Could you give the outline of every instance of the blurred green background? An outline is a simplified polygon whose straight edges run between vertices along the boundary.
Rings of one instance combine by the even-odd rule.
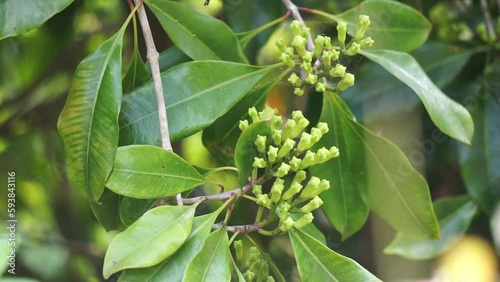
[[[40,281],[100,281],[103,258],[108,244],[113,235],[106,233],[94,218],[88,202],[72,188],[65,174],[65,156],[56,128],[57,118],[65,102],[73,72],[80,61],[119,28],[130,10],[125,0],[84,0],[73,2],[69,7],[38,28],[25,34],[0,41],[0,184],[6,188],[7,172],[14,171],[16,175],[16,213],[18,221],[16,257],[16,278],[25,277]],[[429,143],[436,129],[415,97],[405,87],[391,88],[398,96],[383,93],[389,80],[383,71],[361,58],[355,58],[350,66],[356,73],[357,86],[344,94],[345,98],[359,118],[371,129],[396,142],[410,157],[412,152],[420,152],[421,158],[410,159],[428,181],[433,198],[467,193],[461,176],[456,142],[447,138]],[[392,240],[395,232],[377,217],[370,217],[369,223],[356,235],[344,242],[326,221],[321,219],[316,222],[325,233],[329,247],[354,259],[384,281],[416,281],[434,276],[434,268],[447,260],[421,261],[408,261],[396,256],[383,255],[382,249]],[[474,47],[478,43],[475,28],[482,16],[478,5],[471,5],[464,1],[425,1],[409,0],[404,2],[423,12],[433,25],[430,43],[413,53],[421,64],[430,64],[452,48]],[[237,32],[245,31],[259,26],[283,15],[285,11],[281,1],[257,0],[212,0],[209,7],[203,7],[203,0],[185,0],[195,8],[224,20]],[[469,93],[479,93],[482,83],[490,78],[482,76],[486,59],[483,52],[472,52],[461,61],[442,65],[442,70],[429,76],[459,103],[464,100],[457,88],[470,87]],[[493,249],[489,215],[479,214],[468,231],[471,235],[466,250],[452,256],[472,257],[476,254],[485,261],[476,260],[476,264],[496,268],[497,264]],[[316,120],[321,101],[320,96],[293,100],[287,87],[279,85],[271,94],[267,103],[286,115],[293,108],[305,109],[310,119]],[[201,145],[200,135],[196,135],[176,145],[174,150],[196,165],[212,166],[216,164]],[[268,30],[252,41],[247,51],[250,61],[255,64],[272,63],[276,57],[271,43],[265,44],[274,31]],[[333,13],[338,13],[362,1],[295,0],[297,5],[320,9]],[[266,247],[272,255],[283,258],[279,264],[289,270],[286,264],[294,262],[288,257],[290,245],[283,237],[276,237]],[[157,22],[150,18],[158,50],[165,50],[172,44]],[[328,21],[305,17],[315,32],[331,33],[332,27]],[[124,46],[124,66],[130,59],[133,48],[132,28],[128,28]],[[0,214],[7,210],[7,189],[0,189]],[[8,251],[1,245],[0,270],[5,272]],[[493,95],[498,95],[500,76],[493,80]],[[485,273],[493,270],[477,268]],[[15,277],[6,275],[2,281]]]

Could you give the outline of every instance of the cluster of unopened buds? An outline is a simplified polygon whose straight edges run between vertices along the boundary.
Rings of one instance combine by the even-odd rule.
[[[273,277],[269,275],[269,264],[267,261],[256,247],[249,247],[249,254],[245,262],[239,264],[246,269],[243,274],[245,280],[250,282],[255,280],[258,281],[273,282],[275,281]],[[233,244],[237,261],[241,262],[245,260],[244,255],[244,249],[242,240],[236,240]]]
[[[354,85],[354,75],[350,73],[346,72],[346,67],[339,62],[341,55],[353,56],[359,53],[362,47],[372,46],[374,42],[370,37],[364,38],[366,31],[370,24],[369,16],[364,15],[360,15],[355,34],[350,42],[346,43],[347,33],[347,23],[343,22],[338,22],[337,27],[338,46],[333,46],[331,38],[327,36],[318,35],[314,41],[314,50],[306,50],[307,39],[310,35],[310,29],[302,25],[299,21],[295,20],[290,25],[294,37],[289,47],[280,39],[276,40],[276,45],[282,52],[279,59],[289,67],[293,68],[299,63],[304,75],[300,76],[293,72],[288,81],[295,87],[294,94],[300,96],[304,95],[304,89],[306,85],[314,86],[316,92],[324,92],[328,90],[338,93]]]
[[[284,123],[281,116],[272,115],[269,121],[272,132],[271,136],[257,135],[254,142],[258,155],[253,161],[254,171],[263,170],[266,174],[274,176],[274,181],[268,193],[263,193],[262,185],[253,185],[252,190],[258,205],[270,209],[271,215],[276,215],[279,219],[279,228],[283,233],[294,227],[300,228],[312,222],[313,218],[312,211],[320,207],[324,202],[317,196],[330,188],[329,181],[313,176],[308,179],[307,183],[304,183],[307,177],[305,169],[315,165],[323,163],[340,155],[337,147],[333,146],[329,148],[322,147],[314,151],[312,147],[329,131],[328,124],[321,122],[311,129],[309,133],[303,131],[309,125],[309,121],[304,117],[301,111],[294,111],[291,118]],[[260,122],[264,114],[260,113],[254,108],[249,108],[249,114],[253,122]],[[249,126],[248,120],[240,121],[240,129],[244,131]],[[296,213],[303,215],[295,221],[288,213]],[[268,138],[273,139],[268,143]]]

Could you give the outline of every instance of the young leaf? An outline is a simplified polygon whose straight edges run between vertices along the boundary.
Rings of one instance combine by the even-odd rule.
[[[181,282],[183,278],[186,267],[195,255],[199,252],[211,230],[213,224],[221,210],[220,209],[212,213],[194,218],[191,234],[180,249],[172,256],[167,260],[159,264],[149,268],[137,269],[127,269],[120,277],[119,282],[152,281],[162,281]]]
[[[105,229],[107,231],[114,230],[118,230],[122,225],[119,218],[118,213],[119,208],[121,199],[120,200],[120,196],[107,189],[105,189],[100,198],[98,202],[90,201],[90,205],[95,217],[99,222]]]
[[[243,63],[247,61],[236,37],[225,23],[212,17],[205,15],[181,4],[170,1],[162,0],[145,0],[146,3],[158,19],[172,41],[186,54],[194,60],[224,60]]]
[[[104,278],[107,279],[114,273],[121,270],[129,268],[137,268],[153,266],[166,259],[178,250],[189,236],[192,226],[196,205],[190,206],[163,206],[155,208],[147,212],[138,220],[121,233],[115,236],[111,242],[107,251],[104,262],[103,273]]]
[[[389,50],[380,50],[374,51],[362,50],[361,54],[380,65],[415,91],[424,105],[432,120],[440,130],[449,136],[457,140],[470,145],[474,128],[472,119],[468,111],[461,105],[451,99],[443,93],[435,86],[412,56],[408,54]]]
[[[422,239],[434,239],[439,238],[438,222],[434,214],[428,186],[424,179],[411,165],[406,157],[399,148],[387,140],[377,136],[355,121],[342,99],[336,94],[326,92],[324,98],[324,109],[333,112],[338,111],[342,124],[342,129],[350,139],[346,140],[346,148],[339,148],[342,154],[347,154],[348,160],[356,167],[352,168],[357,175],[356,180],[362,196],[370,208],[400,232],[412,237]]]
[[[200,185],[208,182],[190,164],[174,153],[159,147],[144,145],[133,145],[118,148],[115,162],[113,170],[106,184],[106,187],[118,194],[139,199],[154,199],[172,196]]]
[[[127,197],[122,197],[119,206],[119,216],[121,221],[125,226],[129,226],[142,216],[145,212],[152,208],[157,199],[139,199]]]
[[[227,232],[224,228],[219,228],[207,237],[201,249],[187,265],[183,281],[189,282],[192,281],[206,282],[217,281],[230,281],[231,277],[231,265],[229,247],[229,242]]]
[[[225,113],[257,85],[263,77],[267,75],[275,66],[265,68],[220,61],[201,61],[182,64],[172,68],[162,74],[171,141],[174,142],[199,131],[208,126]],[[149,82],[124,97],[120,117],[120,144],[124,145],[137,144],[148,144],[152,145],[159,144],[160,137],[156,103],[152,82]]]
[[[234,156],[235,164],[239,171],[239,184],[244,185],[247,181],[252,172],[254,159],[259,153],[254,143],[258,135],[265,136],[267,137],[266,142],[266,149],[269,145],[271,140],[272,135],[272,131],[269,122],[264,121],[251,124],[241,135],[236,145],[235,152]]]
[[[122,63],[121,55],[123,36],[126,23],[115,35],[100,45],[98,49],[84,59],[76,69],[68,98],[58,120],[58,129],[65,146],[67,157],[67,174],[73,185],[91,200],[97,201],[103,192],[105,182],[112,168],[119,136],[118,116],[120,111],[122,91],[122,83],[121,79]]]
[[[472,221],[478,210],[477,206],[474,202],[470,200],[469,196],[457,196],[453,197],[442,198],[435,202],[434,207],[439,221],[441,236],[441,240],[415,240],[399,233],[387,248],[383,251],[388,254],[397,254],[409,259],[431,259],[445,252],[464,235]]]
[[[342,234],[342,239],[345,240],[363,227],[368,217],[369,210],[362,198],[360,193],[367,185],[366,180],[361,176],[366,169],[364,165],[364,155],[363,144],[356,133],[346,124],[345,117],[333,102],[331,94],[325,94],[321,113],[320,122],[326,122],[330,130],[318,143],[314,148],[319,148],[323,147],[328,148],[335,146],[339,148],[340,153],[338,157],[322,164],[317,165],[310,168],[312,174],[323,179],[330,181],[331,188],[319,195],[324,203],[322,209],[330,223]],[[347,107],[342,108],[348,115],[352,115]],[[347,150],[352,147],[357,150]]]
[[[366,36],[370,36],[375,41],[373,45],[373,49],[390,49],[405,52],[411,51],[419,47],[426,41],[432,26],[423,15],[409,6],[394,1],[384,0],[369,0],[363,2],[357,6],[338,15],[333,15],[320,11],[314,10],[313,12],[331,19],[337,22],[342,21],[346,22],[348,26],[348,33],[354,36],[358,22],[359,15],[369,15],[371,24],[366,32]]]
[[[33,1],[35,0],[4,0],[0,2],[0,10],[2,14],[0,18],[0,40],[9,37],[18,35],[31,30],[35,28],[71,4],[74,0]]]
[[[309,235],[300,230],[291,230],[289,234],[294,252],[301,281],[377,281],[381,281],[353,260],[336,253]]]

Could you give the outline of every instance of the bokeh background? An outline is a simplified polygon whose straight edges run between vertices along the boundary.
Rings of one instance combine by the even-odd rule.
[[[14,276],[5,275],[0,281],[102,281],[101,268],[107,246],[114,233],[108,233],[96,222],[88,203],[70,184],[65,173],[65,154],[56,129],[57,118],[64,105],[74,70],[80,61],[119,29],[130,10],[125,0],[79,0],[36,29],[20,36],[0,40],[0,187],[0,216],[7,210],[7,171],[16,172],[16,200],[18,223],[17,237],[16,278],[25,280],[11,280]],[[373,131],[390,139],[402,148],[414,165],[427,179],[433,198],[467,193],[460,169],[459,144],[448,138],[435,139],[436,129],[411,90],[403,86],[390,86],[393,81],[386,72],[361,57],[355,57],[348,66],[356,75],[357,86],[343,94],[357,117]],[[354,259],[384,281],[430,281],[442,267],[468,272],[475,279],[463,281],[495,281],[498,265],[493,233],[500,225],[493,214],[479,213],[475,218],[464,240],[444,255],[434,260],[411,261],[383,253],[383,248],[394,238],[395,230],[375,216],[371,216],[367,225],[353,237],[342,242],[338,233],[321,218],[315,222],[325,234],[329,247]],[[434,24],[429,43],[413,53],[435,83],[454,99],[465,104],[469,101],[480,103],[489,95],[499,111],[500,76],[498,71],[486,76],[483,71],[489,59],[484,52],[472,52],[469,56],[433,66],[435,62],[455,49],[482,46],[475,29],[484,17],[477,1],[444,1],[408,0],[403,2],[422,12]],[[193,8],[224,20],[237,32],[249,30],[282,16],[286,12],[280,0],[212,0],[208,7],[203,6],[203,0],[184,0]],[[312,121],[317,120],[321,103],[319,94],[312,93],[308,99],[292,97],[293,90],[280,83],[269,95],[268,104],[286,115],[293,109],[303,109]],[[247,53],[251,63],[263,65],[275,62],[277,57],[273,37],[286,36],[283,26],[276,26],[261,34],[250,43]],[[209,167],[217,163],[202,146],[201,136],[197,134],[175,145],[175,151],[194,164]],[[261,242],[278,261],[283,270],[292,269],[291,248],[284,236]],[[294,0],[297,5],[338,13],[362,1]],[[158,50],[166,50],[172,43],[154,18],[149,17]],[[329,34],[335,31],[330,21],[304,16],[312,31]],[[133,48],[132,28],[128,28],[124,46],[124,67],[130,59]],[[7,248],[0,245],[0,270],[5,272]],[[494,1],[489,1],[494,20],[498,14]],[[469,104],[469,110],[474,110],[474,104]],[[493,172],[500,174],[498,165]],[[234,211],[244,216],[245,211]],[[494,144],[500,145],[500,140],[494,140]]]

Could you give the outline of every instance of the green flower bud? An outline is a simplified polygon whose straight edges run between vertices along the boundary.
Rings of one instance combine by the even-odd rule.
[[[276,176],[281,177],[283,177],[287,175],[290,170],[291,166],[285,163],[281,163],[281,164],[276,173]]]
[[[354,38],[357,41],[361,40],[370,24],[369,16],[365,15],[360,15],[358,19],[358,24]]]
[[[251,271],[248,268],[243,275],[245,279],[245,281],[253,281],[255,277],[255,273]]]
[[[362,48],[363,47],[370,47],[374,44],[374,40],[370,37],[366,37],[368,38],[363,39],[359,42]]]
[[[321,139],[322,135],[321,130],[317,128],[313,127],[311,130],[311,141],[313,144],[318,142]],[[312,145],[311,146],[312,148]]]
[[[323,201],[317,196],[314,197],[314,198],[305,205],[298,210],[302,213],[307,213],[312,211],[320,207],[323,203]]]
[[[306,51],[305,47],[306,45],[306,39],[303,37],[299,35],[297,36],[295,36],[291,44],[291,46],[293,46],[299,55],[299,56],[303,57],[305,55]]]
[[[303,115],[302,111],[298,110],[297,111],[293,111],[292,114],[292,119],[296,121],[297,122],[302,119],[304,119],[304,115]]]
[[[255,157],[254,159],[253,166],[255,168],[265,168],[267,165],[266,161],[262,158]]]
[[[256,196],[263,194],[262,193],[262,186],[260,185],[252,185],[252,193]]]
[[[327,67],[329,67],[331,65],[332,57],[332,51],[324,51],[322,56],[323,64]]]
[[[304,169],[314,165],[316,164],[315,155],[314,153],[309,150],[308,150],[305,155],[300,166],[300,169]]]
[[[246,130],[247,129],[249,125],[248,120],[241,120],[239,123],[239,128],[242,132]]]
[[[257,148],[258,152],[261,153],[265,153],[266,151],[266,143],[267,137],[265,136],[257,135],[257,136],[254,143]]]
[[[300,140],[297,146],[297,151],[301,152],[306,150],[310,148],[311,146],[311,135],[305,132],[303,133],[302,134]]]
[[[339,149],[337,147],[333,146],[332,146],[329,151],[330,155],[330,158],[334,158],[339,156]]]
[[[295,222],[294,221],[291,217],[287,217],[286,220],[283,221],[279,228],[283,231],[285,232],[291,230],[293,227]]]
[[[292,73],[288,79],[288,83],[289,81],[293,86],[297,87],[301,87],[302,86],[302,82],[300,78],[294,73]]]
[[[309,73],[308,76],[305,81],[306,82],[312,85],[314,85],[317,81],[317,76],[311,73]]]
[[[268,150],[267,153],[269,163],[272,164],[276,161],[277,158],[278,148],[270,145]]]
[[[274,129],[272,135],[273,143],[278,146],[282,145],[281,144],[282,136],[282,130]]]
[[[311,52],[305,51],[307,52],[303,55],[305,56],[302,56],[303,61],[306,62],[310,63],[312,62],[313,54]]]
[[[354,75],[350,74],[351,73],[346,73],[339,83],[338,82],[337,88],[339,91],[343,91],[348,88],[354,85],[354,81],[355,81]]]
[[[333,50],[333,46],[331,44],[331,38],[327,36],[325,36],[324,47],[325,45],[326,50],[331,51]]]
[[[354,55],[358,54],[361,49],[361,45],[359,43],[353,42],[352,43],[350,47],[345,53],[346,54],[350,56],[354,56]]]
[[[233,246],[235,250],[236,258],[239,261],[241,261],[243,257],[243,244],[242,240],[236,240],[233,242]]]
[[[292,181],[292,183],[297,182],[295,183],[300,183],[304,180],[306,179],[306,172],[303,170],[298,170]]]
[[[346,37],[347,31],[347,23],[343,22],[338,22],[337,26],[338,38],[339,41],[342,48],[344,48],[345,44]]]
[[[279,205],[277,208],[277,214],[281,221],[285,220],[288,212],[289,211],[291,206],[286,202],[284,202],[280,204]]]
[[[311,179],[303,190],[298,199],[300,201],[301,201],[313,198],[330,188],[330,184],[329,181],[324,179],[320,181],[319,178],[315,177],[311,177]]]
[[[291,136],[293,138],[297,137],[309,124],[309,120],[305,119],[307,118],[302,117],[302,118],[297,120],[296,126],[294,127],[292,131]]]
[[[259,269],[258,276],[257,280],[259,281],[263,281],[265,277],[267,277],[269,274],[269,266],[266,260],[262,259],[261,262]]]
[[[295,141],[289,138],[287,138],[281,147],[278,152],[278,158],[280,159],[284,157],[292,150],[296,143]],[[287,123],[288,125],[288,122]]]
[[[294,95],[298,96],[302,96],[304,94],[304,90],[300,88],[295,88],[294,91]]]
[[[255,107],[251,107],[253,108],[249,108],[248,113],[251,118],[253,123],[261,121],[260,120],[259,115]]]
[[[299,193],[303,186],[300,183],[293,181],[290,187],[283,193],[281,199],[284,201],[286,201],[290,199],[294,196]]]
[[[284,181],[279,178],[277,178],[275,182],[273,184],[270,191],[271,199],[272,202],[275,203],[279,202],[280,199],[283,191],[284,189]],[[282,181],[277,181],[280,180]]]
[[[303,69],[305,73],[311,74],[313,73],[313,69],[311,63],[309,62],[303,61],[301,65],[300,64],[301,69]]]
[[[298,36],[301,35],[302,31],[302,25],[299,21],[295,20],[290,24],[290,25],[292,32],[294,36]]]
[[[301,34],[302,37],[307,38],[310,36],[310,28],[306,27],[303,27]]]
[[[283,121],[281,116],[273,116],[272,119],[271,125],[272,129],[279,129]]]
[[[286,54],[290,56],[290,58],[293,58],[295,55],[295,49],[292,47],[287,47],[284,52]]]
[[[292,119],[288,119],[284,127],[284,129],[282,135],[282,140],[286,140],[288,138],[294,138],[294,136],[291,136],[294,129],[296,125],[296,121]]]
[[[284,52],[286,48],[286,44],[285,46],[284,42],[282,38],[280,38],[276,40],[275,44],[281,52]]]
[[[318,82],[315,86],[315,88],[316,92],[320,92],[321,93],[326,91],[326,84],[324,83]]]
[[[325,41],[325,37],[318,35],[315,40],[315,47],[313,52],[316,57],[320,55],[323,50],[324,45]]]
[[[317,164],[326,162],[327,160],[332,159],[328,156],[330,156],[330,154],[329,150],[324,147],[318,149],[315,155],[315,159],[317,163]]]
[[[329,71],[329,75],[332,77],[343,77],[345,73],[346,69],[346,67],[342,65],[337,63],[333,69],[332,67]]]
[[[324,122],[320,122],[317,124],[317,128],[321,131],[322,136],[323,135],[329,132],[328,124]]]
[[[305,214],[294,223],[294,227],[298,229],[299,229],[309,224],[313,221],[314,217],[312,213],[309,212]]]
[[[301,162],[302,160],[297,158],[297,157],[293,156],[289,163],[292,171],[297,171],[300,167]]]
[[[257,204],[263,206],[267,208],[271,206],[272,203],[270,199],[269,199],[267,194],[260,194],[256,196],[257,200]]]
[[[287,53],[282,53],[279,58],[279,60],[283,62],[286,65],[291,68],[295,67],[295,63],[290,55],[286,54]]]
[[[332,52],[332,56],[331,60],[333,61],[337,61],[339,59],[340,55],[340,51],[334,50],[330,51]]]
[[[268,276],[266,279],[266,282],[275,282],[275,280],[272,276]]]

